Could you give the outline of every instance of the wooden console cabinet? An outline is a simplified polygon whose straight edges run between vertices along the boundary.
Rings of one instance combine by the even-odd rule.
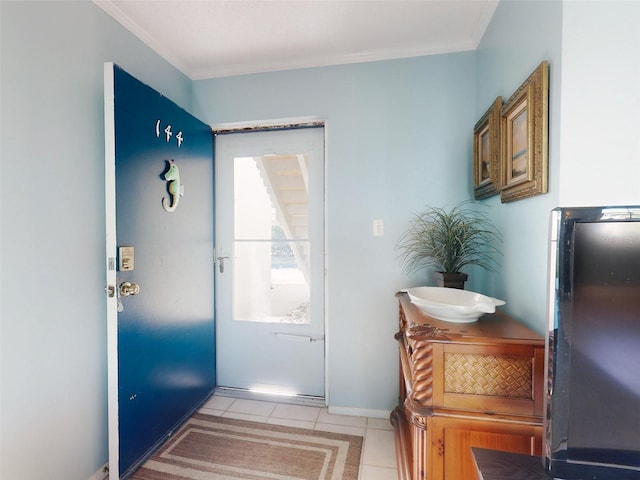
[[[400,348],[400,402],[390,417],[394,426],[399,480],[473,480],[478,478],[471,449],[475,447],[541,456],[544,367],[544,338],[501,312],[482,316],[477,322],[464,324],[439,321],[425,315],[412,304],[406,293],[397,293],[399,301],[399,331],[396,335]]]

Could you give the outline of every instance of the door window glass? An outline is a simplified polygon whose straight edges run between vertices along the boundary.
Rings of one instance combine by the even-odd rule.
[[[308,159],[305,155],[292,154],[234,158],[234,212],[233,313],[234,320],[246,321],[292,323],[304,324],[309,323],[310,291],[309,279],[310,261],[308,190]]]

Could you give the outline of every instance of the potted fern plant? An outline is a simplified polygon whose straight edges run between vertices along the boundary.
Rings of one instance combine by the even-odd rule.
[[[439,286],[463,289],[468,276],[462,271],[465,266],[475,265],[488,270],[495,271],[498,265],[496,259],[501,253],[498,247],[502,240],[500,233],[490,221],[486,213],[478,208],[485,207],[470,200],[458,204],[449,211],[438,207],[429,207],[423,211],[414,215],[407,230],[401,237],[397,246],[404,270],[408,273],[412,273],[423,268],[429,268],[435,271]]]

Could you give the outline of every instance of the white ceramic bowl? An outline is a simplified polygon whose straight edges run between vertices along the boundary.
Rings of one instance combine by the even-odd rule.
[[[496,306],[505,305],[504,301],[474,292],[452,288],[438,287],[415,287],[406,290],[412,303],[427,315],[436,319],[456,323],[471,323],[477,321],[479,317],[486,313],[494,313]]]

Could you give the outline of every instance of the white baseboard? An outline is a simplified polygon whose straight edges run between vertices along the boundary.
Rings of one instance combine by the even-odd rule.
[[[350,407],[332,406],[328,406],[328,413],[332,414],[341,415],[359,416],[366,417],[387,419],[390,417],[391,411],[386,410],[366,409]]]
[[[88,480],[104,480],[108,478],[109,474],[108,467],[108,463],[106,463],[98,469]]]

